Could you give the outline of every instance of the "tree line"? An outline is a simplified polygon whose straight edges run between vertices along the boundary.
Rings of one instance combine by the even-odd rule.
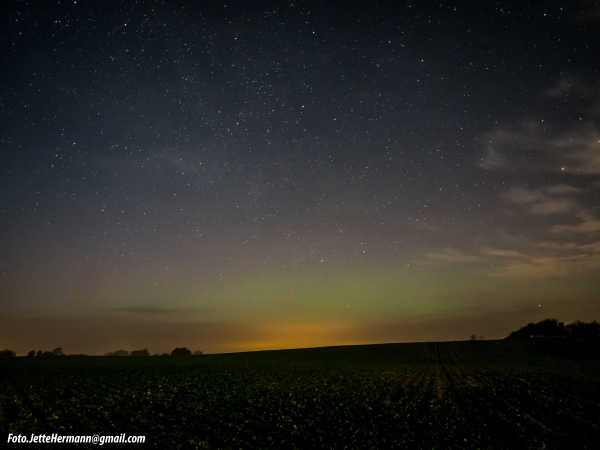
[[[129,357],[127,356],[136,357],[158,356],[163,357],[185,357],[202,355],[204,353],[199,350],[193,352],[185,347],[177,347],[171,351],[171,354],[167,353],[151,355],[147,348],[138,350],[134,350],[130,352],[126,350],[119,350],[107,353],[103,356],[120,357]]]
[[[577,321],[566,325],[562,322],[560,322],[555,319],[548,319],[535,323],[531,323],[511,333],[507,338],[510,339],[558,339],[591,343],[600,343],[600,325],[597,321],[587,322]]]
[[[204,353],[199,350],[193,352],[185,347],[177,347],[169,353],[157,354],[151,355],[147,348],[131,351],[123,350],[119,350],[107,353],[103,356],[120,357],[147,357],[151,356],[168,357],[186,357],[202,355]],[[32,350],[27,353],[27,358],[56,357],[60,357],[65,356],[65,354],[60,346],[50,351]],[[0,350],[0,357],[16,357],[16,353],[8,349]],[[71,355],[74,356],[88,356],[86,355]]]

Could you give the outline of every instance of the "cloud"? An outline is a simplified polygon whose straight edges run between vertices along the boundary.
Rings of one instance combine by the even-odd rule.
[[[422,221],[414,222],[413,224],[414,228],[418,230],[424,231],[435,232],[439,231],[442,228],[437,225],[421,220]]]
[[[555,223],[550,225],[544,224],[545,230],[536,230],[536,236],[548,236],[542,240],[528,237],[526,232],[522,234],[509,233],[501,230],[498,236],[507,248],[489,247],[481,247],[480,254],[491,259],[493,267],[489,272],[490,276],[506,278],[529,278],[560,277],[572,274],[586,272],[600,268],[600,241],[587,241],[596,233],[600,232],[600,219],[596,218],[591,208],[583,201],[593,191],[562,183],[532,188],[515,185],[500,195],[503,200],[516,206],[522,212],[540,216],[559,215],[562,221],[577,219],[575,223]]]
[[[539,124],[531,121],[524,121],[515,127],[499,127],[486,133],[481,139],[485,144],[485,153],[479,162],[479,166],[487,170],[499,170],[512,168],[517,163],[522,166],[527,167],[528,158],[523,155],[539,152]],[[518,149],[516,155],[511,154]]]
[[[563,251],[575,250],[579,249],[582,245],[572,242],[560,242],[548,241],[539,242],[534,244],[538,248],[554,250]]]
[[[563,98],[567,96],[578,95],[578,96],[592,98],[598,94],[596,86],[592,83],[587,82],[580,78],[572,75],[567,75],[562,77],[556,84],[543,92],[544,96],[550,98]]]
[[[553,195],[574,194],[582,192],[582,189],[577,188],[566,184],[559,184],[553,185],[545,188],[546,192]]]
[[[564,184],[559,184],[540,188],[532,189],[521,187],[513,187],[501,195],[503,199],[512,203],[525,207],[533,214],[539,215],[562,214],[567,213],[580,208],[579,204],[572,196],[582,191],[580,189]]]
[[[509,163],[506,157],[502,154],[490,143],[487,148],[486,154],[480,162],[479,166],[484,169],[489,170],[496,170],[505,168],[509,166]]]
[[[510,261],[495,268],[489,272],[489,276],[508,278],[520,278],[524,279],[554,277],[563,277],[568,275],[574,273],[596,269],[600,267],[600,255],[574,255],[561,257],[555,256],[531,256],[517,260]]]
[[[573,224],[562,225],[562,224],[553,225],[551,228],[551,232],[556,233],[571,233],[584,234],[600,232],[600,219],[593,218],[587,215],[582,214],[578,216],[581,219],[579,223]]]
[[[585,129],[572,130],[572,134],[566,134],[558,137],[546,143],[558,155],[563,155],[564,164],[560,166],[570,174],[593,175],[600,175],[600,130],[589,128]]]
[[[482,135],[480,139],[485,151],[478,163],[479,167],[492,171],[521,171],[566,174],[576,176],[600,176],[600,130],[597,123],[600,118],[600,82],[590,83],[574,76],[561,78],[558,83],[542,92],[542,98],[546,100],[552,109],[562,108],[567,100],[571,108],[576,106],[581,115],[578,120],[555,122],[538,119],[534,120],[523,118],[512,124],[492,129]]]
[[[492,256],[496,256],[510,258],[528,258],[528,256],[518,251],[514,250],[509,250],[493,248],[483,248],[481,251],[482,254]]]
[[[508,247],[483,246],[476,253],[469,253],[456,248],[447,248],[441,251],[425,254],[428,260],[439,263],[460,264],[477,263],[484,267],[489,267],[488,275],[497,278],[524,279],[532,278],[561,277],[578,274],[600,269],[600,240],[589,242],[576,242],[580,239],[565,241],[561,236],[554,240],[548,240],[538,241],[522,235],[515,236],[502,231],[499,236],[506,243]],[[574,225],[555,225],[552,230],[556,236],[560,232],[572,231],[581,235],[586,231],[600,231],[600,220],[596,220],[586,216],[581,216],[585,218],[584,222]],[[522,200],[527,200],[529,205],[542,203],[534,203],[539,196],[527,194],[517,197]],[[572,192],[571,190],[560,188],[559,192]]]
[[[576,273],[588,272],[600,268],[600,240],[586,243],[580,243],[569,241],[544,241],[540,242],[524,241],[520,243],[527,248],[518,249],[482,248],[480,254],[499,259],[488,274],[494,277],[527,279],[528,278],[561,277]]]
[[[481,259],[477,256],[468,254],[456,249],[452,248],[447,248],[440,252],[433,252],[426,255],[428,259],[440,262],[455,263],[470,263],[477,262]]]
[[[172,309],[150,306],[125,306],[112,309],[117,312],[122,312],[135,314],[146,315],[159,315],[175,313],[177,310]]]
[[[190,307],[182,308],[168,308],[151,305],[124,305],[126,306],[112,308],[111,311],[132,315],[153,317],[151,316],[158,316],[175,315],[179,317],[187,315],[191,313],[206,313],[211,311],[211,308],[204,306],[189,308]]]
[[[529,189],[521,187],[512,187],[506,193],[502,194],[505,199],[517,204],[525,205],[544,200],[544,195],[542,191]]]
[[[591,176],[600,175],[600,131],[590,124],[573,127],[558,134],[550,134],[540,122],[524,121],[515,126],[495,129],[487,133],[482,139],[485,143],[485,152],[478,165],[485,170],[519,170],[531,172],[550,172],[558,174],[562,173],[577,176]]]
[[[588,247],[577,245],[567,247],[558,245],[545,247],[554,250],[559,250],[559,254],[547,255],[542,255],[538,253],[527,253],[523,251],[499,249],[483,249],[482,253],[491,256],[499,257],[501,261],[493,266],[488,275],[495,277],[524,279],[554,277],[563,277],[575,273],[580,273],[600,268],[600,246]],[[577,250],[570,254],[564,254],[563,250]]]
[[[596,241],[587,244],[581,245],[579,245],[578,249],[585,251],[589,251],[595,253],[600,253],[600,241]]]
[[[549,199],[537,203],[532,206],[531,211],[533,214],[544,215],[564,213],[568,212],[572,210],[576,207],[576,203],[569,199]]]
[[[513,187],[500,195],[504,200],[520,207],[526,212],[535,215],[564,215],[568,214],[578,219],[577,223],[556,223],[550,226],[549,231],[555,234],[568,233],[585,235],[600,232],[600,219],[596,218],[591,208],[585,206],[577,197],[587,191],[567,184],[557,184],[538,188]]]
[[[545,91],[544,95],[551,98],[559,98],[567,95],[572,92],[574,87],[576,84],[572,79],[562,78],[558,83]]]
[[[588,254],[600,254],[600,241],[595,241],[583,244],[574,242],[566,241],[561,241],[557,242],[551,241],[544,241],[536,244],[536,247],[544,249],[548,249],[563,252],[572,252]]]

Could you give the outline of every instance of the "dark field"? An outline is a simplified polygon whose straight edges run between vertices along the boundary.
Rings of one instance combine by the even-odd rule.
[[[117,434],[145,434],[147,441],[136,448],[345,448],[600,448],[600,365],[597,356],[574,351],[548,352],[548,344],[502,341],[467,342],[396,344],[196,356],[187,358],[77,357],[35,358],[4,358],[0,363],[3,382],[0,391],[0,429],[6,433]]]

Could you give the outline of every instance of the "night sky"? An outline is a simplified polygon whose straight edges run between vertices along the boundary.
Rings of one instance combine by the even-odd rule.
[[[464,339],[474,334],[497,339],[528,322],[553,317],[563,321],[600,319],[600,2],[347,2],[212,2],[105,1],[3,2],[0,107],[0,347],[22,352],[60,346],[68,353],[95,353],[147,347],[154,354],[182,345],[207,352],[381,342]]]

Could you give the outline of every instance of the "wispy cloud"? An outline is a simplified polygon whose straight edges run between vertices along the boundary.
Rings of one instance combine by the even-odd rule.
[[[593,100],[596,95],[598,95],[597,88],[594,84],[585,81],[579,77],[572,75],[564,75],[556,84],[547,89],[543,93],[545,97],[552,98],[563,98],[567,96],[576,95],[589,98]]]
[[[134,314],[145,315],[158,315],[171,314],[177,312],[173,309],[151,306],[124,306],[122,307],[118,307],[113,309],[114,311]]]
[[[582,244],[559,242],[544,242],[537,245],[538,249],[514,250],[488,248],[482,249],[482,253],[497,258],[492,270],[489,271],[490,276],[508,278],[520,278],[524,279],[531,278],[558,277],[566,276],[575,273],[580,273],[600,268],[600,241],[592,244]],[[550,250],[550,252],[541,253],[542,250]]]
[[[538,185],[513,185],[499,195],[504,210],[518,226],[520,217],[524,226],[516,232],[506,229],[498,230],[497,236],[490,236],[487,245],[470,254],[458,249],[447,249],[442,252],[427,254],[428,259],[452,263],[475,261],[490,268],[488,274],[494,277],[523,279],[566,276],[600,269],[600,219],[592,201],[593,195],[600,186],[600,121],[600,83],[586,82],[577,77],[564,77],[555,85],[541,92],[541,101],[545,101],[555,108],[577,105],[581,115],[570,122],[553,123],[550,114],[548,120],[523,118],[513,123],[490,130],[480,138],[485,152],[478,165],[485,170],[498,172],[508,177],[515,173],[526,173],[531,183],[541,180],[535,174],[543,174],[546,179],[555,180],[561,178],[567,182]]]
[[[544,195],[542,191],[536,190],[520,187],[513,187],[503,194],[503,196],[505,199],[517,204],[527,205],[536,202],[540,201],[544,199]]]
[[[567,199],[550,199],[534,204],[531,210],[534,214],[544,215],[564,213],[568,212],[572,210],[576,207],[576,203],[571,200]]]
[[[526,258],[529,256],[519,251],[514,250],[510,250],[495,248],[483,248],[481,251],[482,254],[490,256],[495,256],[507,258],[517,258],[521,259]]]
[[[589,176],[600,175],[600,131],[591,124],[581,125],[568,129],[559,134],[550,134],[542,123],[529,121],[524,121],[514,126],[496,129],[487,133],[482,139],[485,143],[485,151],[479,162],[480,167],[487,170],[500,170],[517,169],[532,172],[550,172],[581,176]]]
[[[426,254],[427,258],[438,263],[457,264],[478,263],[489,267],[488,275],[496,278],[519,279],[527,279],[561,277],[589,272],[600,269],[600,241],[581,243],[569,241],[545,241],[537,242],[523,238],[518,240],[520,248],[486,247],[480,248],[478,252],[469,253],[453,248],[449,248],[439,252]]]
[[[565,184],[559,184],[555,185],[549,186],[544,189],[547,193],[554,195],[574,194],[581,193],[582,189],[578,188]]]
[[[592,209],[577,198],[581,194],[586,193],[583,189],[565,184],[557,184],[538,188],[512,187],[501,195],[504,200],[518,206],[522,212],[538,215],[563,215],[562,221],[577,219],[576,223],[556,223],[550,226],[549,231],[556,234],[563,233],[588,234],[600,232],[600,219],[596,218]],[[569,218],[565,217],[568,213]]]
[[[482,248],[480,254],[493,258],[494,267],[488,274],[495,277],[518,278],[558,277],[578,273],[583,273],[600,269],[600,240],[578,242],[574,240],[565,240],[563,236],[556,240],[536,241],[523,238],[512,243],[519,244],[519,249],[493,248]]]
[[[494,141],[489,139],[485,155],[481,160],[479,164],[480,167],[487,170],[497,170],[506,168],[509,166],[509,162],[507,158],[494,146]]]
[[[433,252],[426,254],[427,258],[434,261],[450,263],[470,263],[477,262],[480,260],[480,256],[468,254],[454,248],[447,248],[443,250],[438,252]]]
[[[573,224],[559,224],[551,226],[551,231],[554,233],[573,233],[582,234],[595,233],[600,232],[600,219],[595,218],[590,216],[586,214],[579,214],[578,217],[581,220],[577,223]]]
[[[570,241],[561,241],[557,242],[551,241],[544,241],[536,244],[536,247],[547,249],[556,250],[564,252],[570,252],[568,251],[590,254],[596,253],[600,254],[600,241],[594,241],[582,244]]]
[[[494,128],[483,134],[480,139],[485,150],[477,165],[486,170],[497,171],[521,170],[519,171],[564,173],[574,176],[600,176],[600,131],[597,124],[600,117],[600,82],[590,83],[576,77],[564,77],[553,86],[542,92],[542,98],[549,103],[548,107],[560,108],[563,100],[568,100],[569,104],[576,104],[582,115],[570,122],[552,123],[540,119],[522,118],[514,123]]]
[[[517,205],[523,206],[533,214],[541,215],[560,214],[568,213],[578,209],[580,205],[572,196],[582,191],[572,186],[564,184],[559,184],[533,189],[522,187],[513,187],[501,195],[503,199]]]
[[[600,268],[600,255],[592,255],[578,254],[580,255],[562,256],[529,256],[517,259],[510,260],[497,266],[488,273],[492,276],[507,278],[521,278],[525,279],[532,278],[561,277],[574,273]]]
[[[440,226],[432,224],[432,223],[422,220],[417,222],[413,222],[413,226],[417,229],[423,231],[436,232],[440,230],[441,228]]]

